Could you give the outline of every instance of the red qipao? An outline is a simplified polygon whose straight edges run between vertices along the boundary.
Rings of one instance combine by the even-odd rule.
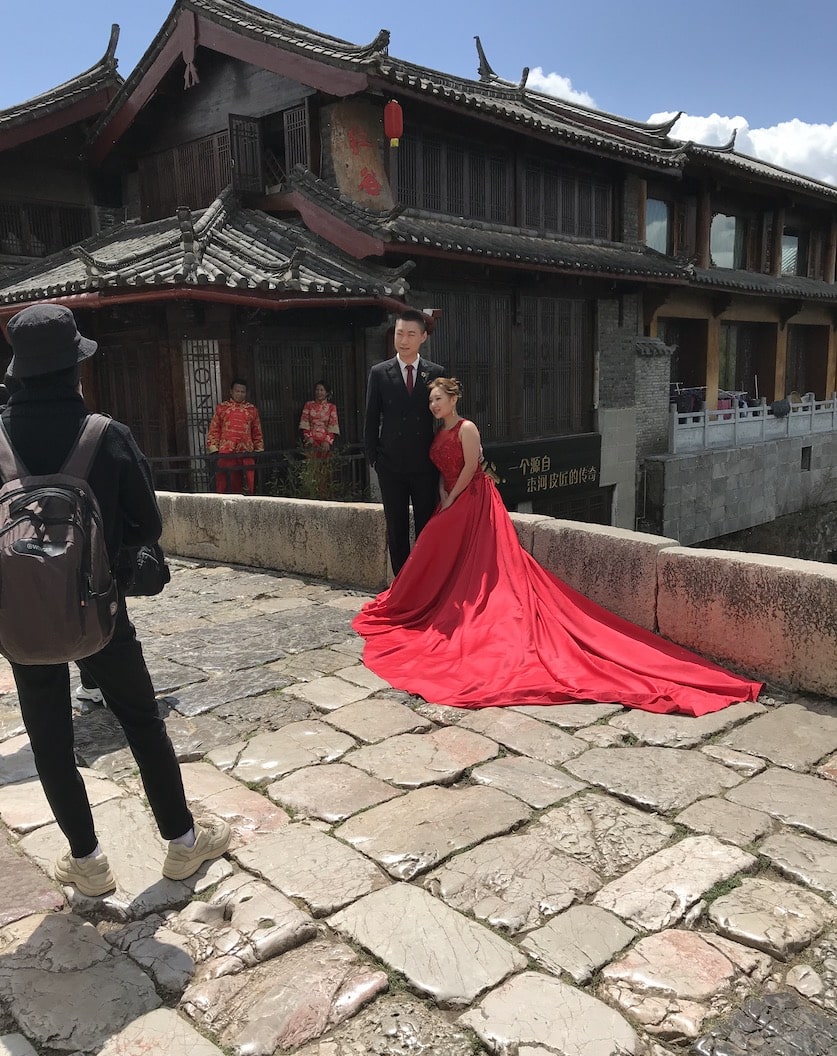
[[[448,509],[438,510],[422,532],[406,564],[388,589],[365,605],[352,624],[365,639],[364,664],[395,687],[435,703],[468,708],[516,705],[546,705],[586,701],[613,702],[654,712],[699,715],[716,711],[734,702],[755,700],[763,684],[744,679],[603,609],[542,568],[523,548],[493,483],[479,468],[466,489]],[[437,433],[430,452],[449,492],[464,464],[458,424],[450,430]]]

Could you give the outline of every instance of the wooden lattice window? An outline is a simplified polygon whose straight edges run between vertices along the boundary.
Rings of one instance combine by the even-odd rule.
[[[283,116],[285,148],[285,160],[287,172],[291,172],[296,164],[311,168],[309,124],[307,102],[300,105],[284,111]]]
[[[124,333],[100,341],[100,353],[93,362],[98,376],[100,407],[115,418],[129,426],[141,450],[149,457],[165,457],[170,453],[167,449],[167,435],[159,386],[160,372],[155,368],[158,350],[157,341],[146,334]]]
[[[184,206],[191,209],[206,208],[231,181],[230,138],[228,129],[211,136],[189,142],[159,153],[140,158],[139,166],[143,220],[147,221],[175,215],[178,207]]]
[[[577,173],[531,161],[526,168],[524,178],[524,191],[523,222],[525,226],[558,233],[605,239],[611,239],[613,235],[613,198],[611,186],[584,173]]]
[[[513,223],[511,163],[509,155],[478,146],[464,146],[460,140],[408,128],[395,159],[393,174],[400,202],[406,205],[459,217]]]
[[[78,243],[92,234],[92,213],[88,207],[64,205],[56,203],[25,201],[0,201],[0,253],[36,257],[40,257]]]

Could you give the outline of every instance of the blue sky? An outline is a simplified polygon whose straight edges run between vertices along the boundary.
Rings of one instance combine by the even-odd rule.
[[[737,148],[820,178],[837,182],[837,4],[832,0],[562,0],[426,0],[409,4],[351,3],[344,0],[263,0],[259,7],[359,44],[371,40],[382,26],[392,31],[391,52],[399,57],[451,73],[476,77],[477,60],[473,37],[479,33],[491,65],[500,76],[517,81],[524,66],[531,67],[530,84],[602,109],[642,120],[683,110],[689,117],[674,130],[679,137],[712,142],[726,141],[733,127],[739,127]],[[122,26],[117,54],[121,74],[127,77],[171,9],[170,0],[0,0],[4,25],[0,80],[0,109],[51,88],[94,64],[105,50],[112,21]]]

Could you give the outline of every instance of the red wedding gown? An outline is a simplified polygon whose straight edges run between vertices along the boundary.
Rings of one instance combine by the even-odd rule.
[[[676,712],[695,716],[716,711],[734,702],[755,700],[763,685],[738,676],[607,611],[547,572],[522,547],[493,482],[480,469],[449,509],[437,511],[422,532],[406,564],[388,589],[365,605],[352,624],[365,639],[364,664],[396,688],[417,694],[433,703],[470,708],[515,705],[544,705],[586,701],[615,702],[657,713]],[[430,456],[442,475],[446,490],[451,490],[464,464],[458,424],[435,435]]]

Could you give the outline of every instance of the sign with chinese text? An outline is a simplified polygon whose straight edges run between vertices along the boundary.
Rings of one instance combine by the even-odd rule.
[[[488,443],[484,445],[485,467],[495,481],[505,504],[515,504],[546,496],[599,486],[601,459],[601,435],[596,433],[512,443]]]
[[[382,118],[380,109],[363,100],[344,100],[324,108],[323,119],[329,135],[335,178],[339,191],[356,202],[376,211],[386,211],[392,208],[394,203],[384,164]]]

